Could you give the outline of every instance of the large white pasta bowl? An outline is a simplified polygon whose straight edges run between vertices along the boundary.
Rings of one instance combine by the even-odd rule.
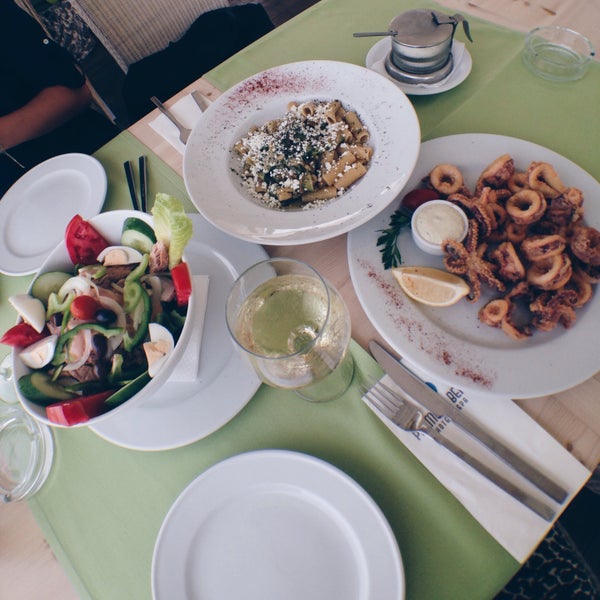
[[[187,143],[183,167],[185,184],[192,201],[202,215],[217,228],[240,239],[268,245],[294,245],[324,240],[347,232],[367,222],[396,199],[410,178],[418,157],[420,145],[420,128],[415,110],[405,94],[392,82],[372,70],[344,62],[328,61],[305,61],[274,67],[250,77],[227,91],[211,104],[194,129]],[[339,100],[346,109],[355,111],[370,134],[369,144],[373,147],[373,155],[365,175],[341,195],[326,202],[294,210],[274,209],[253,198],[244,185],[239,173],[239,158],[233,147],[251,128],[282,117],[291,103],[311,102],[315,100]]]

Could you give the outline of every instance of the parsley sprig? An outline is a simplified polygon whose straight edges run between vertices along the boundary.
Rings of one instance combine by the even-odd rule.
[[[380,247],[381,258],[385,270],[401,265],[402,259],[397,243],[397,239],[401,231],[408,226],[410,226],[411,219],[411,215],[401,208],[399,208],[391,215],[388,229],[378,230],[381,235],[377,238],[377,246]]]

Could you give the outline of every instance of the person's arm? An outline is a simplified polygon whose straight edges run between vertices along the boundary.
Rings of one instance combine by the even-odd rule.
[[[63,86],[52,86],[42,90],[24,106],[6,115],[0,117],[0,144],[3,148],[7,149],[40,136],[53,130],[80,113],[88,107],[91,101],[91,93],[86,84],[78,88],[71,88]]]

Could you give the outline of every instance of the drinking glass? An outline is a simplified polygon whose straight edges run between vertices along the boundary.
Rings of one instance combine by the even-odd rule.
[[[354,362],[348,349],[351,335],[350,317],[346,305],[337,291],[314,269],[304,262],[287,258],[273,258],[254,265],[241,274],[232,287],[227,302],[226,310],[227,326],[234,340],[247,356],[262,381],[274,387],[293,390],[304,399],[317,402],[332,400],[342,395],[350,385],[354,370]]]
[[[0,365],[0,502],[13,502],[29,498],[36,493],[45,481],[50,471],[53,458],[53,438],[50,429],[26,413],[16,398],[9,355]]]

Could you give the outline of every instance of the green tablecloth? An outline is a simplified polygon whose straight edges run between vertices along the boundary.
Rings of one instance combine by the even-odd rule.
[[[217,461],[240,452],[260,448],[290,448],[320,457],[343,469],[360,483],[379,504],[397,536],[405,565],[408,599],[491,598],[520,567],[362,404],[357,383],[342,399],[325,405],[311,405],[290,394],[262,387],[242,412],[218,432],[186,448],[156,453],[136,452],[113,446],[86,429],[55,431],[56,457],[49,481],[29,504],[56,554],[83,598],[98,600],[145,599],[150,597],[150,565],[156,534],[171,503],[193,478]],[[471,18],[471,28],[476,43],[467,46],[473,58],[473,72],[461,86],[441,95],[412,97],[420,119],[423,139],[460,132],[488,132],[516,136],[551,147],[600,178],[600,152],[598,148],[600,65],[594,64],[584,81],[560,85],[539,80],[527,72],[520,59],[523,35]],[[224,90],[243,78],[272,65],[307,59],[336,59],[362,64],[373,39],[352,39],[352,31],[382,29],[397,13],[420,4],[410,1],[324,0],[209,73],[207,78]],[[122,134],[96,154],[108,171],[109,185],[105,210],[130,206],[121,162],[147,152],[130,134]],[[157,158],[150,155],[150,192],[167,191],[188,202],[182,180]],[[5,308],[7,295],[26,289],[30,277],[0,278],[0,300]],[[373,372],[378,367],[355,343],[351,348],[361,372]],[[6,329],[15,316],[3,308],[0,314],[0,325]]]
[[[594,61],[583,80],[563,84],[546,81],[532,75],[522,63],[521,54],[525,35],[469,16],[473,43],[467,41],[461,29],[457,29],[456,38],[465,43],[473,62],[471,74],[460,86],[442,94],[410,97],[419,117],[423,141],[433,138],[458,133],[493,133],[517,137],[548,147],[575,162],[600,180],[600,146],[597,141],[600,130],[600,64]],[[379,38],[352,38],[353,31],[384,31],[394,16],[406,10],[428,6],[447,12],[443,7],[414,0],[389,1],[384,0],[322,0],[295,19],[286,23],[208,73],[205,77],[221,90],[227,89],[250,75],[273,66],[301,60],[338,60],[363,65],[368,51]]]
[[[152,553],[158,530],[171,504],[188,483],[208,467],[225,458],[246,451],[264,448],[282,448],[304,452],[321,458],[342,469],[364,487],[382,509],[396,535],[401,550],[407,581],[407,598],[490,599],[518,569],[518,563],[473,519],[457,500],[407,451],[361,401],[359,383],[362,376],[380,374],[378,366],[355,342],[351,348],[359,371],[350,390],[341,399],[325,404],[311,404],[290,393],[262,386],[243,411],[219,431],[187,447],[163,452],[141,452],[124,449],[108,443],[87,429],[54,429],[57,455],[48,481],[29,504],[51,546],[82,598],[97,600],[141,600],[151,598],[150,578]],[[109,189],[105,210],[129,207],[130,202],[121,163],[148,152],[130,133],[123,133],[96,154],[107,170]],[[169,192],[189,203],[182,180],[157,158],[149,154],[150,198],[157,190]],[[31,277],[2,278],[2,295],[25,290]],[[3,311],[2,320],[8,322],[12,318]]]

